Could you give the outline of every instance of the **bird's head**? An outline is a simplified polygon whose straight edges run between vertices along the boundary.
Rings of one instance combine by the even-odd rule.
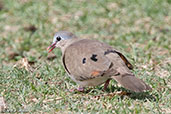
[[[53,38],[53,43],[47,48],[48,52],[51,52],[55,47],[62,48],[66,46],[69,42],[71,40],[78,37],[75,36],[75,35],[70,32],[66,31],[60,31],[56,33],[55,34]]]

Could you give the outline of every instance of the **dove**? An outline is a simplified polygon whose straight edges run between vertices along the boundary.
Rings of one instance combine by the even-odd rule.
[[[133,65],[129,62],[123,54],[111,46],[105,43],[96,40],[86,39],[82,39],[78,37],[72,33],[67,31],[59,31],[54,35],[52,44],[47,48],[48,52],[50,52],[56,47],[61,49],[62,53],[62,62],[65,70],[71,79],[79,85],[78,91],[84,91],[84,88],[88,86],[96,86],[100,85],[104,83],[104,89],[107,89],[108,86],[111,79],[112,79],[116,80],[119,84],[125,88],[134,92],[143,92],[148,90],[152,90],[153,89],[142,80],[136,77],[131,71],[133,69]]]

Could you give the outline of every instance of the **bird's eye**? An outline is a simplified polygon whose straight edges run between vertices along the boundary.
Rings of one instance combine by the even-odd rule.
[[[61,39],[61,37],[59,36],[55,38],[57,39],[55,40],[60,41]]]

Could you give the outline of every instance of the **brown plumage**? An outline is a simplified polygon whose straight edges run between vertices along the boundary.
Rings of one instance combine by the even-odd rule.
[[[64,67],[66,71],[71,78],[73,80],[77,83],[82,87],[91,86],[96,86],[106,82],[108,80],[112,78],[116,80],[119,83],[125,88],[131,90],[135,92],[142,92],[146,90],[151,90],[151,87],[146,84],[145,83],[145,82],[135,77],[133,73],[129,70],[134,68],[133,67],[129,62],[124,55],[122,55],[119,51],[108,45],[104,43],[98,41],[87,39],[80,39],[75,36],[74,34],[72,38],[71,35],[66,35],[68,34],[72,34],[69,32],[62,31],[55,34],[54,39],[59,36],[62,39],[59,41],[54,40],[54,43],[50,46],[54,45],[61,48],[63,54],[62,59]]]

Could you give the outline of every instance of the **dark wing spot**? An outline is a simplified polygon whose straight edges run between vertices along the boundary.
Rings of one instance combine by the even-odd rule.
[[[83,58],[82,63],[85,64],[86,62],[86,58]]]
[[[89,58],[92,60],[96,62],[98,59],[96,57],[98,56],[95,54],[91,54],[93,55]]]

